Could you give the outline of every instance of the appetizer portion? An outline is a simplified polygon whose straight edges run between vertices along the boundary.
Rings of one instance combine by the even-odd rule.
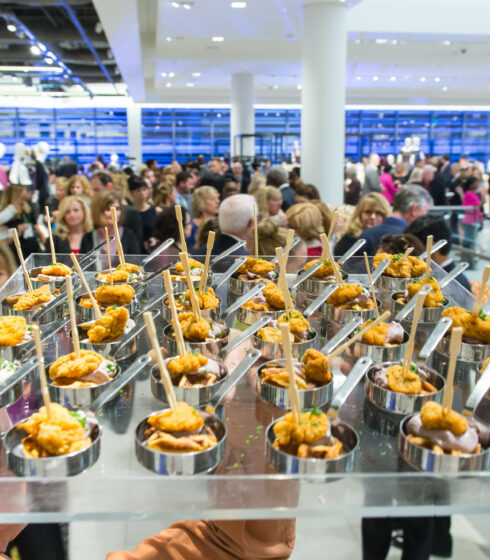
[[[430,377],[429,373],[422,368],[412,363],[409,370],[404,373],[402,365],[394,365],[388,366],[376,365],[372,367],[372,378],[374,383],[384,389],[400,393],[416,395],[424,395],[436,393],[437,389],[429,381]]]
[[[455,327],[463,327],[463,342],[471,344],[479,344],[483,343],[490,344],[490,318],[482,311],[476,316],[462,307],[449,307],[442,312],[442,317],[446,316],[452,318],[452,324],[450,330]]]
[[[97,288],[93,294],[97,303],[103,307],[114,306],[112,305],[124,306],[130,304],[135,294],[133,287],[128,284],[105,284],[97,287]],[[92,304],[90,299],[87,295],[80,299],[80,306],[87,308],[92,308]]]
[[[214,291],[212,288],[208,288],[204,292],[200,290],[195,290],[196,297],[201,310],[212,309],[216,307],[220,304],[220,300],[216,296]],[[177,311],[188,311],[192,309],[192,305],[190,299],[190,291],[188,290],[183,294],[182,294],[177,298],[175,298],[175,302]],[[168,298],[165,301],[165,305],[170,306],[170,302]]]
[[[108,271],[108,270],[100,272],[96,275],[96,279],[102,282],[111,283],[111,274],[113,283],[131,283],[140,281],[144,279],[146,275],[142,267],[127,262],[123,267],[120,263],[113,271]]]
[[[402,297],[397,297],[396,300],[399,303],[406,304],[408,300],[415,296],[421,288],[427,285],[432,286],[432,289],[426,297],[424,301],[424,307],[429,308],[434,308],[442,306],[445,299],[437,281],[432,275],[426,281],[425,278],[412,280],[414,282],[409,283],[405,292]]]
[[[404,258],[403,252],[395,255],[388,253],[377,253],[373,259],[373,266],[376,268],[381,261],[387,258],[391,261],[383,274],[386,276],[397,278],[414,278],[422,276],[426,270],[426,262],[419,257],[410,255]]]
[[[93,387],[111,381],[117,372],[117,365],[112,361],[106,359],[98,353],[88,350],[81,349],[79,359],[74,352],[68,354],[60,357],[49,367],[49,376],[55,386],[70,388]]]
[[[224,327],[218,323],[211,322],[204,319],[203,318],[199,319],[191,312],[179,313],[178,318],[181,325],[182,333],[185,340],[189,342],[210,342],[210,341],[222,339],[225,335]]]
[[[123,333],[128,322],[129,314],[126,308],[113,306],[114,307],[107,308],[104,315],[99,319],[90,324],[90,327],[87,332],[88,338],[91,343],[101,343],[114,340]]]
[[[193,281],[200,280],[202,274],[204,270],[204,264],[192,258],[188,258],[189,268],[191,277]],[[172,274],[171,277],[172,280],[181,281],[186,281],[186,278],[182,262],[178,261],[173,268],[176,274]]]
[[[167,368],[173,384],[178,387],[185,388],[207,386],[211,385],[217,382],[222,376],[223,371],[219,363],[206,357],[199,353],[186,352],[183,356],[173,358],[167,362]]]
[[[312,349],[307,349],[301,361],[293,361],[293,366],[296,385],[299,390],[306,390],[313,389],[328,384],[332,379],[332,374],[329,369],[328,358],[319,351]],[[279,387],[289,389],[289,376],[285,366],[275,362],[271,362],[265,367],[260,370],[260,376],[263,382]]]
[[[350,284],[344,283],[338,287],[336,291],[327,299],[327,304],[337,308],[357,311],[370,310],[374,309],[374,302],[368,291],[363,286],[356,284]]]
[[[337,280],[336,279],[334,273],[334,268],[332,263],[330,259],[325,258],[321,259],[316,259],[309,262],[304,266],[304,270],[308,270],[312,266],[318,262],[322,263],[321,267],[315,272],[313,274],[311,277],[333,282]],[[337,262],[335,265],[342,274],[342,270]]]
[[[4,300],[7,304],[12,305],[13,309],[21,311],[28,310],[34,310],[42,307],[51,301],[54,297],[50,290],[49,284],[47,284],[35,289],[31,292],[27,292],[23,294],[8,297]]]
[[[246,261],[241,265],[237,272],[237,279],[244,281],[258,281],[263,279],[274,280],[278,277],[275,264],[264,259],[251,257],[247,257]]]
[[[279,317],[277,321],[272,321],[270,326],[259,329],[257,336],[266,342],[277,343],[281,344],[281,332],[278,326],[283,323],[289,323],[290,329],[291,342],[295,343],[308,341],[316,335],[315,331],[311,329],[309,323],[299,311],[293,310],[293,311],[284,313]]]
[[[400,323],[392,321],[390,323],[382,322],[368,330],[361,339],[363,343],[374,346],[392,347],[403,343],[405,335],[404,330]],[[361,330],[374,320],[370,319],[361,326]]]
[[[343,445],[341,441],[334,437],[331,433],[328,420],[326,415],[315,407],[310,411],[301,413],[299,424],[296,424],[293,412],[291,412],[282,417],[274,426],[273,430],[275,435],[273,446],[278,449],[286,453],[302,458],[332,459],[342,455]]]
[[[39,280],[41,281],[46,280],[45,276],[47,276],[49,281],[51,278],[48,277],[66,277],[71,273],[72,269],[66,265],[61,263],[54,263],[42,268],[40,273],[35,280]]]
[[[202,451],[217,445],[217,439],[211,428],[205,425],[203,417],[193,408],[184,402],[178,402],[176,412],[168,409],[150,416],[147,421],[150,426],[145,432],[146,441],[150,448],[160,452],[181,453]]]
[[[277,285],[272,282],[267,282],[267,283],[263,290],[256,295],[241,307],[255,311],[263,311],[268,312],[281,310],[285,309],[284,295]]]
[[[46,407],[42,407],[29,418],[18,424],[18,427],[24,429],[29,435],[22,440],[24,455],[33,458],[44,458],[69,454],[89,447],[92,442],[85,425],[85,418],[80,411],[72,412],[57,403],[51,403],[51,416],[48,417]]]
[[[21,316],[11,315],[13,316],[0,316],[0,347],[11,346],[15,346],[25,341],[27,326],[25,318]]]
[[[458,456],[480,453],[482,449],[488,447],[490,440],[490,434],[485,427],[471,419],[467,420],[464,416],[433,401],[428,401],[423,406],[420,413],[410,418],[406,426],[407,438],[412,443],[431,450],[437,454],[446,454]]]

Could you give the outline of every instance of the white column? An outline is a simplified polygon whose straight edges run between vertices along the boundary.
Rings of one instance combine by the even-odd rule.
[[[129,149],[130,164],[138,170],[142,162],[142,141],[141,118],[141,105],[134,103],[128,103],[127,110],[128,143]]]
[[[304,22],[302,41],[302,73],[301,162],[301,176],[303,181],[317,186],[325,203],[335,204],[343,203],[343,165],[345,149],[345,79],[347,56],[347,6],[338,0],[303,0]]]
[[[236,73],[232,75],[231,100],[230,129],[230,153],[237,156],[240,152],[240,145],[239,140],[234,140],[236,134],[253,134],[255,130],[254,109],[253,105],[254,101],[253,91],[254,85],[254,76],[250,73]],[[242,156],[254,156],[254,138],[250,139],[243,139]],[[236,142],[236,150],[234,145]]]

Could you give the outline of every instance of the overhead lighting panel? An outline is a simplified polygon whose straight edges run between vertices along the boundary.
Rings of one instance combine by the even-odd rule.
[[[40,48],[36,45],[32,45],[30,48],[31,53],[34,55],[40,55],[41,52]]]
[[[247,7],[247,3],[244,1],[235,1],[231,2],[231,7],[237,9],[243,9]]]
[[[17,27],[13,24],[8,24],[7,26],[7,30],[11,32],[15,32],[17,31]]]
[[[220,36],[213,36],[212,39],[213,42],[222,42],[224,41],[224,37]]]

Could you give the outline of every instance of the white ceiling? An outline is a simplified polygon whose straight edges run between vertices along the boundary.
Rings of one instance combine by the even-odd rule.
[[[123,77],[134,100],[142,102],[174,102],[229,103],[231,73],[247,71],[255,75],[256,103],[300,103],[302,11],[301,0],[248,0],[246,9],[231,9],[231,0],[195,0],[192,9],[174,8],[171,0],[93,0]],[[490,89],[490,46],[488,39],[490,16],[490,2],[486,0],[362,0],[349,6],[348,33],[347,103],[488,104]],[[211,40],[212,36],[223,36],[225,41],[217,43]]]

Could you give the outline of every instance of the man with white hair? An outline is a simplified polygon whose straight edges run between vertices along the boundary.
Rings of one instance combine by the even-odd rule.
[[[220,206],[218,218],[220,231],[216,237],[212,252],[213,255],[218,255],[240,241],[246,241],[250,232],[254,226],[254,206],[256,206],[255,198],[253,196],[244,194],[237,194],[224,199]],[[206,244],[195,251],[196,255],[206,255]],[[243,255],[249,254],[245,247],[242,247],[232,254]],[[225,262],[226,268],[231,264]]]

